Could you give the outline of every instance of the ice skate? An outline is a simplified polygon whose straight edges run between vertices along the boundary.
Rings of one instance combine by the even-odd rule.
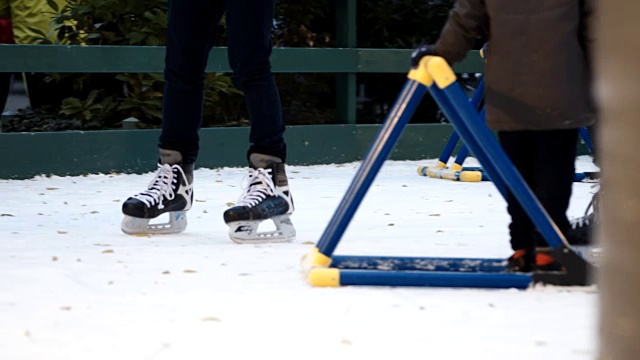
[[[251,166],[247,175],[242,195],[235,205],[224,212],[224,221],[229,227],[229,235],[232,241],[239,243],[265,243],[288,242],[295,240],[295,230],[289,216],[293,213],[294,207],[285,170],[285,166],[279,158],[255,153],[250,156]],[[276,230],[259,232],[259,225],[266,220],[272,220]]]
[[[176,151],[160,149],[160,161],[156,175],[149,184],[147,190],[132,196],[125,201],[122,207],[122,211],[125,216],[120,227],[124,233],[133,235],[138,234],[161,234],[178,233],[184,231],[187,225],[186,212],[191,208],[193,200],[193,164],[183,165],[181,154]],[[156,224],[150,224],[150,221],[165,213],[169,213],[169,222]]]
[[[570,227],[567,232],[567,239],[570,244],[575,245],[592,245],[592,240],[594,228],[599,222],[600,195],[599,190],[599,185],[596,186],[596,191],[587,207],[583,216],[570,220]]]

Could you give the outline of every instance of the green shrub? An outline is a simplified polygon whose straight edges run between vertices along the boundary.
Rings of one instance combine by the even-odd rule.
[[[144,127],[158,127],[161,123],[161,116],[164,79],[162,74],[77,74],[50,74],[47,80],[53,88],[63,89],[68,96],[63,99],[54,99],[50,105],[59,107],[59,112],[64,118],[80,120],[81,126],[99,124],[104,128],[116,128],[123,119],[134,117],[142,121]],[[56,25],[57,37],[56,43],[93,46],[112,45],[165,46],[168,4],[166,0],[68,0],[67,4],[61,8],[50,2],[54,14],[53,21]],[[239,116],[242,93],[233,87],[229,75],[221,74],[208,74],[206,78],[205,111],[207,117],[204,122],[208,126],[216,126],[223,125],[232,118],[236,121],[229,113]],[[99,92],[101,103],[95,103]],[[50,43],[44,36],[41,43]],[[236,108],[230,108],[230,103],[234,103]]]
[[[48,74],[50,104],[37,111],[52,113],[74,123],[61,128],[118,128],[123,119],[135,117],[142,121],[144,127],[156,127],[160,125],[163,87],[162,74],[101,74]],[[50,1],[57,33],[57,43],[80,45],[127,45],[164,46],[167,24],[167,0],[68,0],[67,4],[60,8]],[[454,0],[358,0],[357,29],[358,47],[371,48],[411,48],[418,43],[435,41]],[[336,45],[336,17],[335,2],[327,0],[279,0],[276,7],[273,38],[275,46],[296,47],[331,47]],[[281,94],[284,118],[288,124],[335,123],[335,74],[294,74],[280,73],[275,75]],[[207,74],[205,81],[205,95],[203,127],[248,125],[246,109],[241,92],[234,88],[229,74]],[[360,122],[381,122],[405,79],[405,74],[358,74],[358,84],[366,86],[366,99],[358,114]],[[428,122],[435,121],[435,107],[427,102],[418,111],[418,117]],[[224,19],[219,28],[217,46],[227,46]],[[33,118],[27,111],[17,116]],[[49,42],[43,36],[42,43]]]

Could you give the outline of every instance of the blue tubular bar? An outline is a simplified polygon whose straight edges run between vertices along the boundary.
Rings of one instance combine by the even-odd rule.
[[[454,162],[454,163],[460,165],[458,166],[462,166],[463,162],[465,161],[469,154],[469,150],[467,146],[463,143]],[[480,113],[479,117],[484,120],[486,116],[486,107],[483,107]]]
[[[458,113],[444,92],[434,84],[429,89],[432,96],[440,107],[442,111],[446,113],[448,117],[455,127],[456,131],[462,136],[463,140],[476,155],[480,147],[479,143],[469,144],[469,141],[475,141],[468,132],[470,131],[465,127],[463,127],[465,123],[461,116],[462,114]],[[492,174],[496,173],[487,171],[489,177],[505,199],[507,198],[506,187],[503,178],[498,178]],[[493,140],[494,136],[485,125],[476,120],[479,115],[473,108],[472,109],[467,102],[467,106],[473,113],[470,123],[475,123],[476,126],[484,127],[489,133],[489,135]],[[479,156],[477,156],[483,167],[487,167],[487,162]],[[454,83],[451,87],[454,85],[458,85],[458,90],[462,91],[457,83]]]
[[[469,149],[464,142],[460,149],[455,160],[454,159],[454,164],[457,164],[458,166],[462,166],[463,162],[465,161],[469,154]]]
[[[443,89],[432,86],[433,92],[442,92],[451,102],[460,116],[454,119],[458,122],[454,124],[464,141],[483,165],[489,176],[499,189],[506,184],[530,217],[549,245],[554,249],[566,244],[566,240],[532,192],[506,155],[489,129],[483,124],[476,120],[478,116],[477,112],[470,107],[460,86],[455,82]]]
[[[365,195],[383,164],[395,146],[403,130],[408,123],[427,90],[425,86],[413,80],[407,80],[398,98],[387,116],[386,120],[364,158],[351,183],[319,240],[317,247],[320,252],[330,258]]]
[[[460,138],[459,134],[454,131],[451,136],[439,158],[439,163],[445,165],[448,163],[449,159],[458,143]],[[482,78],[477,87],[470,101],[471,105],[475,108],[477,108],[484,97],[484,78]]]
[[[592,154],[594,153],[593,144],[592,140],[587,128],[582,126],[579,130],[580,135],[585,143],[590,153]]]
[[[529,287],[532,282],[532,276],[529,274],[517,273],[503,273],[499,274],[483,273],[441,272],[399,271],[352,270],[340,270],[340,285],[399,286],[421,286],[459,288],[490,288],[501,289],[510,288],[525,289]]]
[[[454,131],[448,141],[439,158],[439,167],[445,167],[448,162],[450,157],[455,149],[460,139],[460,137],[458,133]]]
[[[587,177],[585,173],[575,173],[574,178],[574,182],[581,182],[587,179]]]
[[[360,270],[408,271],[440,271],[463,272],[503,273],[507,271],[507,263],[506,259],[460,258],[407,257],[385,256],[363,256],[341,255],[333,255],[331,266],[339,269]]]

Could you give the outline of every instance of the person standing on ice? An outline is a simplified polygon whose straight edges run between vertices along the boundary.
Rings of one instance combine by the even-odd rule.
[[[165,86],[162,129],[159,141],[159,161],[157,174],[146,190],[127,199],[121,208],[125,216],[121,228],[126,234],[151,233],[174,233],[184,231],[187,225],[186,214],[193,204],[193,172],[199,149],[199,131],[202,119],[204,79],[208,56],[214,43],[217,26],[225,13],[228,37],[228,59],[233,72],[233,84],[244,92],[251,123],[250,146],[247,155],[249,167],[246,185],[236,205],[226,210],[223,217],[228,226],[231,239],[238,243],[292,241],[296,234],[289,217],[294,208],[285,171],[286,147],[284,136],[285,128],[283,120],[279,92],[271,71],[270,55],[272,51],[271,32],[276,0],[169,0],[168,25],[165,67]],[[277,230],[266,233],[257,233],[258,223],[269,219],[274,221]],[[170,223],[150,226],[149,221],[166,212],[170,213]]]
[[[67,0],[0,0],[0,44],[37,44],[41,39],[43,34],[51,39],[55,39],[55,25],[53,21],[52,5],[59,9],[66,4]],[[27,72],[22,75],[29,99],[30,107],[35,108],[41,106],[46,94],[38,87],[44,82],[45,74]],[[4,110],[11,88],[11,73],[0,73],[0,115]]]
[[[486,86],[485,100],[488,126],[497,131],[501,146],[560,230],[565,234],[571,228],[566,213],[571,195],[575,168],[576,147],[579,128],[593,124],[595,115],[591,92],[590,44],[589,29],[593,11],[592,0],[555,0],[549,1],[527,0],[457,0],[436,43],[418,47],[411,55],[412,66],[417,66],[422,57],[430,55],[441,56],[450,63],[461,62],[479,38],[489,39],[488,55],[485,66]],[[536,250],[537,229],[512,193],[508,193],[507,208],[511,217],[510,230],[511,246],[515,253],[508,259],[509,269],[519,272],[562,270],[562,266],[547,253]]]

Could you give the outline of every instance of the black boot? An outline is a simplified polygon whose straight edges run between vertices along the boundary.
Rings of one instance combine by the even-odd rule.
[[[181,155],[178,151],[160,149],[160,159],[155,177],[149,184],[146,190],[129,198],[123,203],[122,210],[125,217],[122,223],[122,231],[128,234],[153,233],[175,233],[184,231],[187,225],[186,212],[191,208],[193,201],[193,164],[183,164]],[[170,213],[170,219],[168,223],[155,225],[150,225],[149,221],[165,213]]]

